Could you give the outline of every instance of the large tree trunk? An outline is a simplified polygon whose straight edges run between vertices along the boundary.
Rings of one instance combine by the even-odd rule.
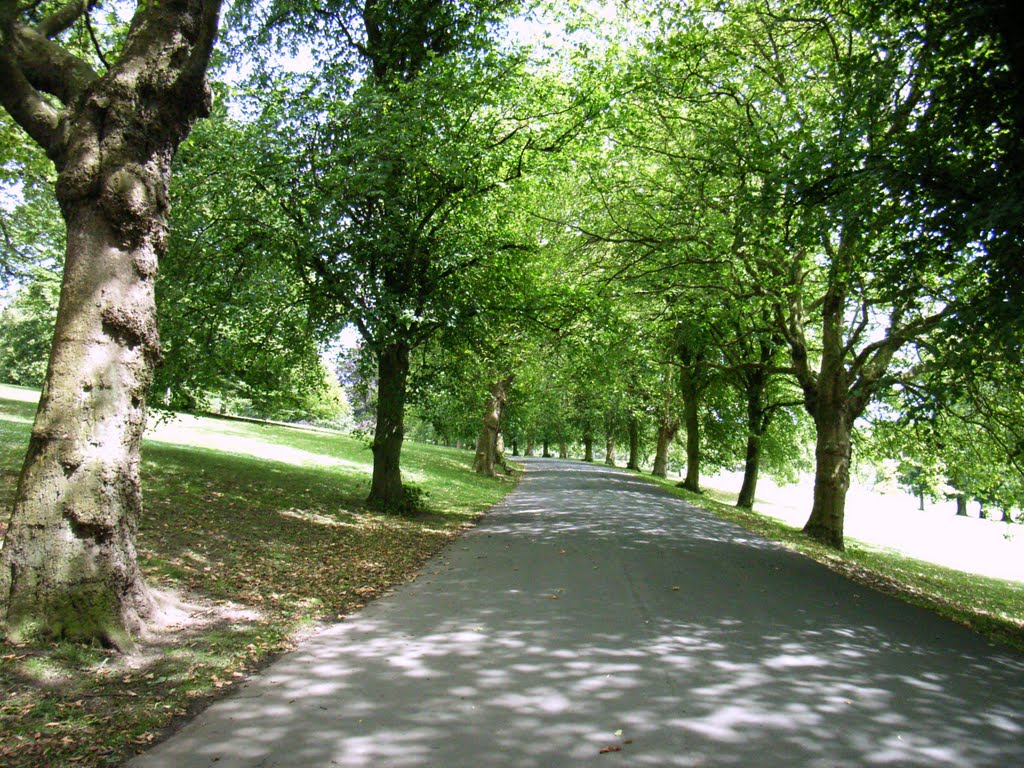
[[[145,399],[159,353],[152,279],[140,280],[135,262],[147,259],[155,267],[155,251],[151,236],[140,249],[127,249],[94,204],[83,204],[67,215],[68,235],[64,282],[48,372],[20,479],[10,526],[2,553],[2,572],[9,575],[7,611],[8,632],[17,639],[23,627],[37,624],[45,636],[103,643],[124,649],[153,609],[137,563],[135,537],[142,504],[139,474],[141,439],[145,424]]]
[[[736,504],[737,507],[752,509],[754,505],[758,480],[762,441],[766,428],[766,421],[763,402],[766,375],[759,371],[751,374],[746,383],[747,405],[747,441],[743,480]]]
[[[698,398],[695,392],[689,392],[684,396],[684,421],[687,439],[686,444],[687,455],[686,476],[681,486],[693,492],[700,492],[699,478],[700,474],[700,444]]]
[[[639,426],[638,421],[635,415],[631,415],[628,422],[629,454],[627,464],[627,469],[636,471],[640,471],[639,460]]]
[[[815,400],[816,452],[816,463],[813,504],[811,514],[803,530],[810,537],[838,549],[844,549],[843,534],[846,496],[849,486],[849,474],[852,449],[851,436],[853,417],[850,412],[850,403],[845,368],[837,355],[838,362],[831,364],[829,358],[823,363]]]
[[[956,506],[956,515],[965,517],[968,516],[967,501],[966,494],[960,493],[955,496]]]
[[[160,353],[153,292],[159,259],[166,250],[171,159],[196,118],[209,110],[209,94],[204,77],[217,26],[219,1],[167,0],[159,4],[140,4],[119,58],[101,79],[82,68],[44,63],[59,49],[56,43],[35,51],[36,39],[26,35],[19,46],[0,48],[0,102],[53,159],[58,172],[57,196],[67,228],[64,276],[49,366],[0,559],[0,599],[4,604],[7,634],[15,641],[30,634],[127,648],[154,607],[138,566],[134,540],[142,504],[139,471],[146,398]],[[33,86],[50,89],[60,80],[65,109],[42,104]],[[23,36],[25,28],[16,24],[7,38]],[[37,78],[41,70],[50,70],[46,80]],[[20,56],[30,62],[23,72]]]
[[[559,445],[559,459],[568,459],[568,445],[565,441],[561,441]]]
[[[606,445],[604,465],[615,467],[616,464],[616,444],[615,435],[616,421],[614,413],[610,411],[606,414],[605,423]]]
[[[743,478],[736,504],[737,507],[752,509],[755,503],[756,491],[759,475],[759,467],[762,436],[751,432],[748,434]]]
[[[499,459],[498,441],[503,407],[507,399],[506,391],[509,381],[503,380],[492,384],[485,407],[481,432],[478,438],[474,465],[474,469],[477,473],[492,477],[496,475],[495,467]]]
[[[500,429],[495,440],[495,460],[497,465],[502,467],[504,471],[508,472],[507,462],[505,456],[505,445],[502,433],[501,433]]]
[[[373,457],[373,468],[370,493],[367,502],[377,508],[392,511],[403,511],[405,500],[400,468],[401,449],[404,438],[404,410],[409,362],[409,346],[400,341],[391,343],[378,353],[378,387],[376,411],[376,423],[372,447]]]
[[[844,284],[838,280],[825,294],[822,304],[822,346],[820,370],[815,382],[803,381],[805,402],[816,426],[816,463],[813,504],[811,514],[803,529],[808,536],[827,545],[842,550],[844,546],[844,523],[846,495],[849,487],[849,472],[852,449],[851,430],[859,409],[853,404],[850,388],[849,373],[844,358],[846,353],[843,333],[845,300]],[[794,362],[800,369],[806,362],[794,356]]]
[[[535,449],[534,442],[532,438],[528,438],[526,447],[525,456],[528,457],[534,457],[535,453]]]
[[[666,478],[668,470],[668,456],[672,441],[678,428],[675,420],[669,417],[663,416],[659,422],[656,445],[656,450],[652,472],[654,476]]]
[[[551,458],[550,448],[549,443],[546,439],[542,443],[542,458]]]
[[[803,530],[812,538],[839,549],[844,549],[843,533],[846,495],[849,487],[849,471],[851,456],[851,431],[844,415],[832,421],[819,424],[817,429],[816,450],[816,463],[813,506],[811,514]]]
[[[594,460],[593,444],[594,440],[592,434],[586,433],[583,438],[584,450],[584,462],[593,462]]]

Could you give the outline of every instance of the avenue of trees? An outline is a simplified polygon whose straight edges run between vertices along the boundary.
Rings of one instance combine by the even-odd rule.
[[[374,456],[369,505],[395,514],[415,510],[401,476],[401,445],[408,432],[476,450],[475,470],[494,475],[508,454],[577,456],[663,476],[676,469],[693,492],[708,471],[743,469],[738,504],[752,507],[760,474],[786,479],[812,468],[816,484],[805,532],[840,549],[852,462],[892,460],[904,485],[924,497],[948,494],[1011,514],[1024,504],[1024,391],[1021,387],[1024,185],[1020,46],[1002,3],[750,0],[526,6],[516,0],[355,0],[240,2],[221,20],[219,0],[126,4],[1,0],[0,16],[0,263],[10,294],[0,316],[0,372],[8,382],[42,386],[43,392],[0,559],[0,603],[9,637],[37,634],[126,646],[154,609],[136,561],[134,535],[142,507],[138,456],[148,407],[202,410],[217,404],[275,418],[369,422]],[[349,403],[323,353],[353,328],[361,340],[340,365]]]

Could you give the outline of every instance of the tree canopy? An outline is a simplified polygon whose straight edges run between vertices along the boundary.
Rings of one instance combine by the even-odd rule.
[[[156,7],[142,2],[129,20],[92,3],[4,4],[0,16],[0,104],[0,265],[13,295],[0,317],[0,363],[8,381],[43,383],[53,399],[86,390],[119,393],[118,413],[140,434],[145,402],[203,410],[217,400],[262,416],[308,419],[343,409],[323,358],[353,328],[360,340],[345,362],[372,407],[374,470],[368,503],[398,513],[416,508],[401,481],[401,446],[407,430],[476,448],[480,472],[495,472],[503,442],[515,452],[554,452],[665,474],[685,468],[684,486],[699,492],[703,471],[743,469],[739,505],[752,506],[761,470],[782,478],[813,465],[816,490],[805,533],[840,549],[853,453],[899,461],[905,481],[921,493],[971,496],[1010,511],[1024,504],[1019,386],[1024,312],[1021,52],[1002,3],[742,0],[598,5],[482,0],[279,0],[235,3],[227,23],[210,111],[203,79],[216,28],[218,3],[176,0]],[[125,378],[81,381],[85,357],[65,358],[77,338],[105,339]],[[139,512],[136,434],[116,462],[127,467],[123,554]],[[146,609],[130,563],[118,589]],[[151,82],[135,76],[150,53],[166,76]],[[125,256],[116,289],[104,253]],[[54,476],[90,460],[54,457]],[[120,144],[108,146],[107,114],[116,116]],[[54,287],[63,274],[63,298],[57,311]]]

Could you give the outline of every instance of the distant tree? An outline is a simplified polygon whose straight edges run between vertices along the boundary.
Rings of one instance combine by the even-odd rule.
[[[494,307],[508,284],[506,264],[515,262],[521,249],[508,200],[531,162],[558,147],[568,134],[560,124],[573,121],[550,107],[550,99],[559,99],[558,88],[530,89],[523,57],[498,43],[493,29],[503,16],[519,7],[516,2],[481,0],[460,3],[390,0],[385,2],[337,3],[334,14],[317,18],[276,16],[316,27],[317,44],[344,49],[324,59],[322,71],[295,86],[303,78],[268,79],[268,92],[289,87],[294,91],[265,107],[277,111],[281,135],[294,145],[292,208],[302,212],[306,234],[313,242],[304,264],[317,323],[329,331],[351,322],[361,333],[363,353],[372,357],[376,370],[376,419],[373,442],[374,468],[368,502],[378,507],[400,510],[406,507],[400,465],[412,351]]]
[[[233,119],[226,114],[230,90],[218,85],[223,97],[215,115],[199,124],[179,151],[171,190],[174,212],[171,221],[173,236],[162,264],[156,295],[164,358],[155,375],[154,396],[164,406],[191,410],[209,408],[213,398],[251,415],[271,418],[308,419],[305,409],[330,410],[329,384],[321,360],[323,335],[310,316],[307,290],[300,267],[308,242],[291,210],[286,208],[288,175],[282,171],[282,147],[275,145],[274,129],[257,119]]]
[[[966,502],[971,499],[984,500],[984,506],[998,508],[1008,520],[1014,509],[1024,508],[1024,397],[1018,387],[1007,386],[1019,364],[1009,361],[1002,339],[996,337],[968,348],[936,346],[921,353],[928,362],[925,374],[894,388],[872,418],[868,448],[877,457],[897,461],[903,483],[916,493],[934,497],[951,493],[958,501],[958,512],[966,515]]]
[[[37,387],[41,387],[45,379],[47,363],[51,347],[59,297],[60,279],[50,271],[39,268],[33,280],[18,290],[13,299],[0,313],[0,379],[9,383]]]

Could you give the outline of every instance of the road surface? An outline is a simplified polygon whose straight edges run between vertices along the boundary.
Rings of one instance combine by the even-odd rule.
[[[134,768],[316,767],[445,768],[600,766],[800,766],[1023,766],[1024,756],[1024,656],[996,648],[965,628],[871,591],[689,505],[628,472],[572,462],[528,459],[523,483],[476,528],[431,562],[417,580],[309,640],[130,765]]]

